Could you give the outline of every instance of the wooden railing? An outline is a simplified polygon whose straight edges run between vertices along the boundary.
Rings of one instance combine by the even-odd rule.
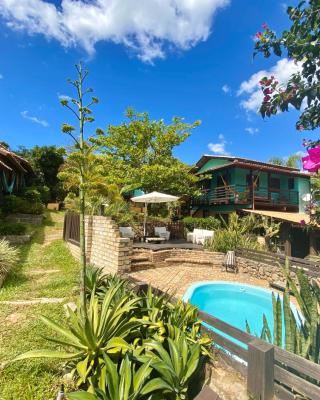
[[[281,400],[293,400],[301,398],[313,400],[320,399],[320,365],[314,363],[308,360],[259,339],[213,316],[199,310],[199,318],[204,322],[211,326],[215,331],[202,326],[202,331],[208,334],[213,340],[221,356],[238,371],[246,377],[247,383],[247,391],[253,398],[263,400],[271,400],[275,397]],[[127,277],[133,284],[136,292],[146,292],[148,285],[129,276]],[[163,293],[159,288],[151,288],[156,296]],[[210,399],[210,397],[202,397],[200,392],[198,399]],[[228,334],[228,338],[224,336]]]
[[[281,189],[273,189],[265,187],[260,187],[255,189],[254,194],[251,187],[247,185],[240,185],[236,184],[234,185],[228,185],[215,188],[214,189],[205,191],[202,195],[192,198],[191,201],[192,206],[210,205],[219,204],[245,204],[252,203],[253,199],[256,204],[262,203],[261,204],[273,206],[280,205],[286,205],[297,206],[299,202],[299,196],[297,191]]]
[[[284,265],[287,258],[290,263],[290,268],[294,273],[298,269],[302,269],[306,275],[313,277],[318,278],[320,277],[320,262],[316,262],[299,258],[284,256],[286,255],[262,251],[258,250],[254,250],[241,248],[236,250],[236,255],[238,256],[269,265],[274,266],[278,264]]]

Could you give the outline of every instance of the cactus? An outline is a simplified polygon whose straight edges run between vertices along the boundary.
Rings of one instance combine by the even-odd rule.
[[[320,362],[320,288],[318,283],[313,279],[309,280],[302,270],[297,270],[296,275],[299,284],[297,285],[290,275],[290,264],[288,258],[282,271],[286,280],[286,288],[284,293],[282,303],[278,294],[277,298],[272,292],[273,315],[274,323],[273,338],[265,315],[263,315],[263,326],[260,337],[267,341],[319,364]],[[290,291],[294,295],[299,306],[301,315],[296,317],[290,306]],[[251,331],[247,323],[247,331]],[[284,341],[282,336],[284,331]]]

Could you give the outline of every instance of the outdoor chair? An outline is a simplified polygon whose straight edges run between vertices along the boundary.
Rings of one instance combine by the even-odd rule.
[[[135,235],[133,230],[132,227],[119,227],[120,232],[122,237],[133,239],[134,239]]]
[[[207,240],[212,239],[214,235],[214,231],[207,230],[203,229],[194,229],[194,231],[192,232],[187,233],[187,241],[196,244],[200,244],[204,245],[206,241]]]
[[[224,259],[223,265],[228,272],[228,268],[229,269],[236,273],[237,271],[238,273],[238,268],[236,260],[235,251],[227,251],[227,252]]]
[[[155,236],[157,236],[165,239],[168,240],[170,239],[170,231],[167,230],[166,227],[155,227],[154,230]]]

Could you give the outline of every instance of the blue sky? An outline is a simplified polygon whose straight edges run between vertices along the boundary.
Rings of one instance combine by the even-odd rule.
[[[28,147],[47,144],[66,145],[70,142],[59,130],[63,122],[73,122],[72,115],[60,106],[58,95],[72,95],[72,89],[66,82],[66,78],[74,76],[73,64],[82,59],[90,70],[89,82],[100,102],[93,111],[97,122],[89,128],[102,127],[123,122],[125,108],[130,105],[139,111],[149,111],[152,118],[164,118],[167,122],[174,116],[182,116],[189,122],[200,119],[203,123],[175,153],[185,162],[194,163],[203,154],[229,154],[266,161],[271,155],[286,156],[302,150],[301,143],[304,135],[294,129],[297,113],[293,111],[264,121],[256,112],[259,96],[256,85],[262,70],[271,71],[285,81],[296,67],[288,60],[252,58],[253,37],[265,21],[279,32],[288,26],[284,3],[279,1],[233,0],[147,0],[101,0],[78,3],[77,8],[73,8],[71,0],[58,1],[32,0],[2,0],[0,6],[0,52],[0,109],[0,139],[8,142],[14,148],[21,144]],[[174,14],[169,10],[173,2],[176,7]],[[307,137],[317,136],[308,132]]]

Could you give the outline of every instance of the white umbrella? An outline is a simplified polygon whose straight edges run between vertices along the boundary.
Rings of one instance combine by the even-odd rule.
[[[131,198],[131,201],[145,204],[144,221],[144,236],[146,236],[146,229],[147,209],[147,204],[150,203],[163,203],[174,202],[178,200],[180,198],[175,196],[157,192],[152,192],[147,194],[138,196]]]

